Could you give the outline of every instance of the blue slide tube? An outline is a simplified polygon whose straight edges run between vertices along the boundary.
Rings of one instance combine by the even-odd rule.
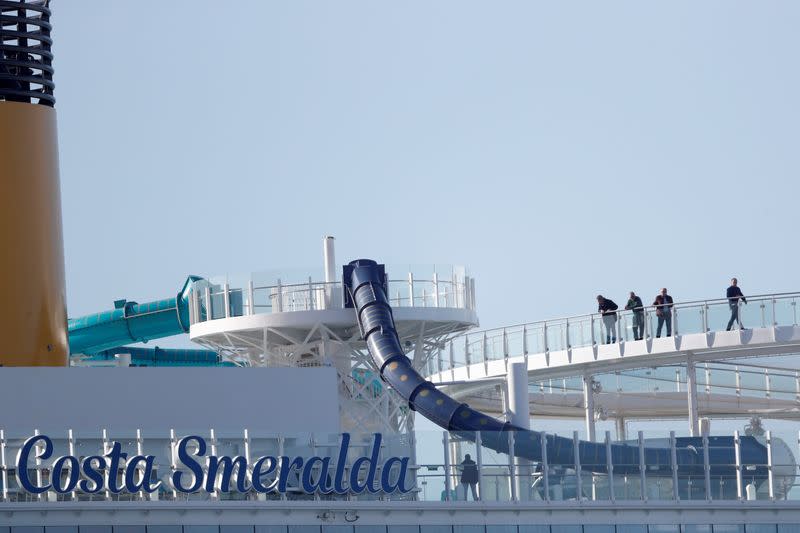
[[[68,320],[70,352],[74,354],[94,354],[130,343],[146,341],[182,333],[189,331],[189,296],[192,283],[203,278],[195,276],[189,276],[181,289],[175,297],[141,304],[123,300],[115,302],[115,309]]]
[[[386,277],[382,266],[371,260],[362,259],[351,262],[344,270],[345,302],[356,310],[359,327],[380,377],[407,401],[410,407],[438,425],[469,440],[475,440],[475,432],[480,432],[483,445],[500,453],[509,453],[508,432],[514,432],[514,455],[539,463],[542,459],[542,434],[499,421],[449,397],[419,375],[402,349],[386,294]],[[735,451],[733,437],[708,437],[710,469],[713,476],[735,476]],[[681,475],[703,475],[703,439],[699,437],[676,438],[677,462]],[[742,464],[755,466],[755,470],[748,470],[748,478],[766,479],[767,450],[755,437],[740,437],[740,451]],[[574,464],[575,452],[573,439],[547,434],[545,442],[548,464],[569,467]],[[584,471],[602,473],[607,472],[606,444],[579,440],[578,456]],[[610,446],[614,473],[639,473],[639,447],[624,443],[615,443]],[[644,447],[644,458],[648,475],[671,475],[671,449],[662,445]]]
[[[221,362],[218,354],[214,350],[196,349],[164,349],[157,346],[153,348],[135,347],[119,347],[94,353],[87,357],[89,361],[114,361],[117,354],[125,353],[131,355],[131,366],[173,366],[236,366],[232,363]]]

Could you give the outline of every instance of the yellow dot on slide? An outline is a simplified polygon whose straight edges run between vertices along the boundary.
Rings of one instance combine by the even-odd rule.
[[[422,397],[426,397],[429,395],[430,391],[426,389],[423,390],[418,394]]]
[[[396,370],[398,366],[398,364],[397,362],[393,362],[389,364],[389,370]]]
[[[400,378],[401,381],[404,382],[408,380],[408,376],[406,375],[402,375]]]
[[[488,421],[485,417],[484,419],[481,419],[479,423],[481,424],[479,425],[487,425]]]
[[[443,405],[444,402],[443,399],[437,399],[436,402],[437,405]]]
[[[467,411],[462,411],[461,416],[463,418],[468,418],[470,415],[471,414]]]

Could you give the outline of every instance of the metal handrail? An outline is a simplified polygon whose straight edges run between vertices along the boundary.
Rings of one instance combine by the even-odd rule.
[[[590,319],[593,317],[602,317],[601,313],[592,313],[558,317],[556,318],[515,324],[490,328],[483,330],[473,330],[463,335],[470,335],[488,333],[496,331],[501,331],[526,326],[531,326],[543,324],[552,325],[550,324],[564,323],[578,319]],[[717,299],[683,301],[664,305],[669,305],[683,309],[704,305],[724,303],[728,303],[729,298],[721,298]],[[783,293],[766,294],[750,296],[744,296],[749,301],[761,301],[768,298],[773,299],[780,299],[788,297],[793,297],[800,298],[800,292],[787,292]],[[634,308],[638,311],[640,309],[653,312],[664,303],[659,305],[650,305]],[[620,308],[615,313],[631,313],[634,311]]]

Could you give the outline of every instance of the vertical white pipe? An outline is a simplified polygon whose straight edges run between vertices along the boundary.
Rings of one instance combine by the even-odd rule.
[[[509,405],[508,404],[509,417],[509,421],[516,426],[526,429],[530,429],[530,409],[528,387],[528,376],[527,369],[524,363],[518,362],[509,363],[509,368],[507,381]]]
[[[623,441],[627,440],[626,427],[626,422],[624,417],[616,417],[616,423],[617,441]]]
[[[444,430],[442,443],[443,443],[444,460],[445,490],[445,501],[451,501],[451,484],[450,469],[451,471],[450,462],[450,450],[449,433]]]
[[[333,283],[336,279],[336,267],[334,241],[335,241],[334,236],[325,236],[323,242],[323,255],[324,267],[325,283]]]
[[[527,366],[521,362],[509,363],[507,378],[508,420],[516,426],[526,429],[530,429],[530,408],[528,387],[529,383],[528,379]],[[529,499],[529,493],[531,470],[530,461],[523,459],[517,459],[517,471],[514,477],[515,492],[518,499],[524,501]]]

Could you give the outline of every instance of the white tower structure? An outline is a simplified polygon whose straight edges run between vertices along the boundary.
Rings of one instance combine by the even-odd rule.
[[[330,366],[335,368],[339,387],[341,431],[404,433],[411,430],[413,418],[406,403],[381,381],[373,366],[357,324],[354,310],[344,308],[340,266],[336,264],[334,238],[329,236],[323,239],[324,274],[322,280],[309,276],[302,280],[279,278],[268,284],[256,282],[257,275],[238,286],[229,282],[198,281],[192,290],[190,336],[193,341],[217,351],[227,360],[241,366],[282,366],[309,367]],[[422,369],[436,353],[444,348],[449,338],[478,325],[475,303],[475,281],[467,275],[464,267],[438,266],[415,272],[387,267],[388,287],[399,337],[417,369]],[[314,395],[313,389],[297,392],[306,401]]]

